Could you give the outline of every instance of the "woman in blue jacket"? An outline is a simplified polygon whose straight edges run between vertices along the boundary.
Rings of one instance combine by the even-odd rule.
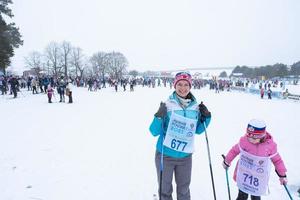
[[[192,78],[190,74],[186,72],[180,72],[175,75],[174,86],[175,90],[165,102],[161,102],[159,109],[155,114],[152,122],[150,126],[150,131],[153,136],[159,136],[156,146],[155,162],[159,184],[159,190],[160,200],[172,200],[172,193],[173,189],[172,184],[173,173],[175,177],[177,197],[177,200],[190,200],[190,191],[189,187],[191,180],[192,158],[192,154],[194,150],[194,138],[195,134],[201,134],[209,124],[211,119],[211,115],[210,113],[202,102],[198,105],[196,99],[190,91],[192,82]]]

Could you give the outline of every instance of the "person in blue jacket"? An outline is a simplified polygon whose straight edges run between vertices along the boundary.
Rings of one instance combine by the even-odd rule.
[[[172,194],[173,190],[172,183],[173,173],[175,176],[177,200],[190,200],[190,189],[192,162],[192,154],[194,150],[194,138],[195,134],[201,134],[209,124],[211,119],[211,114],[203,103],[199,104],[197,103],[196,99],[191,92],[192,78],[190,74],[186,72],[180,72],[176,74],[173,85],[175,90],[165,102],[161,102],[158,110],[155,114],[149,129],[153,136],[159,136],[156,146],[155,161],[159,186],[159,191],[160,200],[172,200]]]

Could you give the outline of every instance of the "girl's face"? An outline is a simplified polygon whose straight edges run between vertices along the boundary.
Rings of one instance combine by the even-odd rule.
[[[188,82],[189,81],[183,80],[179,80],[181,81],[178,81],[175,87],[175,90],[177,94],[181,97],[185,98],[188,94],[190,91],[190,86]]]
[[[247,137],[248,141],[253,144],[257,144],[260,143],[261,139],[260,138],[256,138],[256,139],[251,137]]]
[[[257,144],[262,142],[266,136],[266,134],[251,134],[247,133],[246,135],[249,142],[253,144]]]

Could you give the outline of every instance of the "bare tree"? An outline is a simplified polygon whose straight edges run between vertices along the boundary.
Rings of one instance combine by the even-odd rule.
[[[63,64],[62,62],[63,65],[65,78],[68,78],[68,74],[69,58],[71,53],[72,47],[70,42],[64,41],[63,41],[61,45],[62,60]]]
[[[128,74],[134,77],[134,78],[138,76],[139,74],[140,73],[136,70],[132,70],[128,72]]]
[[[42,70],[41,68],[42,66],[42,56],[39,52],[35,51],[32,52],[28,55],[30,56],[23,58],[25,59],[25,63],[27,67],[33,70],[34,70],[35,74],[38,76]]]
[[[126,71],[126,69],[128,66],[128,62],[126,58],[122,53],[116,52],[110,52],[112,53],[108,53],[106,59],[106,63],[108,67],[109,72],[111,77],[118,79],[120,79]]]
[[[46,62],[48,66],[52,71],[52,74],[56,77],[58,77],[62,70],[62,67],[60,63],[60,57],[61,53],[59,46],[56,42],[52,42],[45,48],[45,52]]]
[[[75,70],[75,75],[77,78],[78,74],[80,77],[83,77],[83,73],[86,66],[85,63],[84,58],[84,54],[82,53],[82,49],[78,47],[74,47],[76,48],[72,48],[71,57],[71,64],[74,66]]]
[[[101,77],[104,79],[105,74],[107,70],[106,63],[107,65],[107,54],[104,52],[96,52],[98,53],[94,53],[90,59],[91,65],[92,63],[92,67],[93,71],[97,74],[98,77],[101,73]]]

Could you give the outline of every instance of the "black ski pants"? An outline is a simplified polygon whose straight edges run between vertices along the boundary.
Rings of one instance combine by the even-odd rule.
[[[248,198],[248,194],[240,190],[239,191],[238,196],[236,200],[247,200]],[[252,196],[251,194],[251,200],[261,200],[260,196]]]

